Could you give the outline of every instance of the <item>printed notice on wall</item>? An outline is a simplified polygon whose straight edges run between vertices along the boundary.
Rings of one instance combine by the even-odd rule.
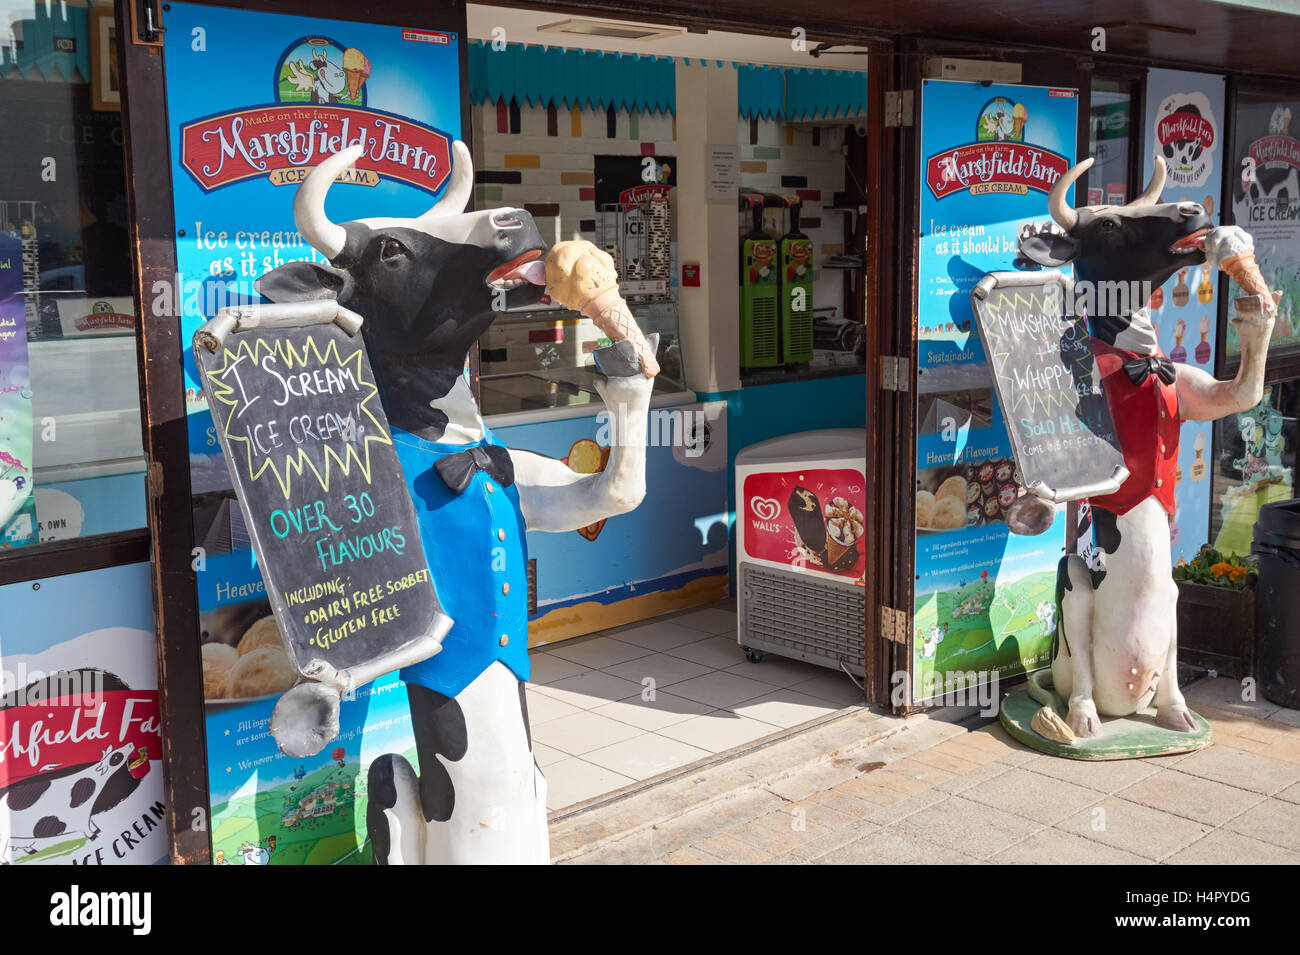
[[[706,202],[735,202],[740,188],[739,161],[739,147],[733,144],[707,144],[706,149],[706,167],[708,179],[706,185]]]

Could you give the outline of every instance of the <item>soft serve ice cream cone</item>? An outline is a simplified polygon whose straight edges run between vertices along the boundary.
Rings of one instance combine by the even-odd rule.
[[[1256,262],[1252,238],[1246,231],[1234,226],[1224,226],[1211,229],[1204,238],[1204,247],[1208,267],[1221,269],[1229,274],[1241,286],[1248,296],[1259,296],[1262,309],[1271,314],[1277,311],[1272,294]]]
[[[638,326],[628,306],[619,293],[617,273],[611,256],[586,240],[561,241],[552,246],[545,259],[546,290],[551,299],[588,317],[613,341],[627,339],[633,343],[646,377],[653,378],[660,370],[653,351]]]

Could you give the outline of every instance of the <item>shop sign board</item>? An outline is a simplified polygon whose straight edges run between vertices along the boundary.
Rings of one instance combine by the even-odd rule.
[[[446,189],[448,145],[463,136],[461,72],[465,39],[457,29],[411,28],[177,2],[169,4],[164,54],[178,276],[172,289],[153,288],[154,306],[177,311],[185,343],[222,308],[260,302],[253,283],[270,270],[291,261],[324,262],[296,229],[291,208],[298,184],[323,158],[353,143],[364,145],[364,155],[330,190],[328,211],[333,221],[419,215]],[[315,757],[294,761],[280,752],[267,731],[271,710],[297,674],[281,646],[271,598],[335,579],[323,570],[313,544],[289,554],[289,540],[309,536],[295,528],[282,542],[265,514],[245,519],[221,445],[225,431],[211,414],[193,349],[185,349],[184,368],[196,536],[195,571],[203,648],[212,845],[217,864],[355,863],[368,861],[366,776],[370,760],[385,752],[412,754],[414,744],[403,684],[395,674],[366,685],[341,702],[339,737]],[[264,504],[280,493],[289,513],[298,505],[317,518],[316,500],[329,520],[342,528],[401,525],[384,511],[408,496],[394,493],[389,470],[375,470],[370,489],[354,468],[340,485],[307,494],[316,478],[304,463],[284,495],[269,471],[246,487]],[[344,395],[290,402],[315,420],[327,412],[347,418]],[[290,587],[262,569],[283,570],[287,560],[320,575]],[[262,375],[263,400],[244,416],[258,417],[283,391],[273,377]],[[398,555],[386,548],[381,555],[348,563],[354,586],[358,566],[387,564]],[[255,534],[287,549],[257,558],[252,545]],[[375,511],[353,526],[346,496]],[[403,602],[423,593],[424,608],[432,591],[425,584],[402,592]],[[422,554],[414,533],[401,559]],[[287,441],[287,421],[275,414],[277,433]],[[356,634],[333,645],[333,652],[358,643]],[[325,444],[342,451],[346,442],[332,436]],[[327,347],[325,326],[311,335]],[[340,347],[339,363],[356,357]],[[354,422],[367,415],[353,406]]]
[[[333,322],[232,332],[221,341],[199,332],[195,353],[220,440],[277,621],[295,669],[304,673],[318,660],[340,671],[396,651],[419,637],[448,628],[423,555],[416,518],[359,328],[348,331]]]
[[[993,273],[981,280],[972,292],[972,306],[1003,414],[1010,418],[1009,434],[1020,473],[1017,483],[1034,495],[1054,503],[1116,492],[1128,475],[1113,418],[1101,386],[1086,317],[1067,313],[1066,302],[1074,299],[1071,279],[1051,269],[1039,272]]]
[[[1046,193],[1074,160],[1077,129],[1077,95],[1072,89],[930,80],[923,84],[921,116],[920,207],[916,474],[916,526],[911,679],[904,702],[925,703],[1046,665],[1055,621],[1055,577],[1065,540],[1065,506],[1050,505],[1028,494],[1017,465],[1010,415],[995,395],[995,372],[1009,368],[1000,354],[991,365],[986,356],[1000,346],[996,329],[981,343],[971,292],[987,272],[1031,272],[1038,267],[1019,255],[1019,236],[1051,226]],[[1065,369],[1059,353],[1036,355],[1043,342],[1009,335],[1027,367]],[[1045,435],[1023,435],[1023,448],[1048,446]],[[1038,513],[1015,533],[1010,528],[1029,506]],[[1036,412],[1032,420],[1040,427],[1050,416]]]

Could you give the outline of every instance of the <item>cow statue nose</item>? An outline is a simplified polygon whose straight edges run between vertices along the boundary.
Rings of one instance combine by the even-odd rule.
[[[1181,215],[1188,217],[1193,217],[1205,214],[1205,209],[1200,203],[1192,202],[1180,202],[1178,206]]]

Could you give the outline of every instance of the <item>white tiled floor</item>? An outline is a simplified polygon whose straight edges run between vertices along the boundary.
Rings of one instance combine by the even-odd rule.
[[[848,677],[818,666],[769,655],[759,664],[748,664],[736,641],[736,615],[732,609],[719,605],[559,643],[532,651],[532,679],[526,693],[536,757],[548,780],[549,809],[563,808],[779,732],[863,701]]]

